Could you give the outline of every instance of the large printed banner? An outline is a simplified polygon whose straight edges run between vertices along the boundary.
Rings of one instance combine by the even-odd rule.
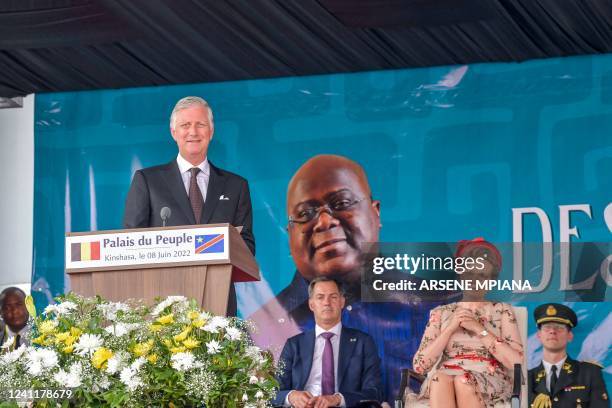
[[[138,169],[175,160],[177,151],[169,132],[169,116],[175,101],[187,95],[204,96],[214,110],[215,132],[208,156],[213,164],[248,178],[253,205],[257,260],[261,268],[263,282],[237,285],[239,312],[261,325],[255,341],[278,350],[287,337],[313,325],[306,303],[306,279],[296,268],[297,247],[290,252],[288,240],[287,185],[299,166],[317,154],[340,154],[362,165],[371,188],[372,203],[379,202],[380,225],[375,227],[382,243],[447,242],[483,237],[492,242],[559,242],[598,243],[598,265],[576,266],[563,275],[558,265],[574,261],[549,255],[553,266],[540,301],[604,301],[610,299],[610,260],[601,251],[612,239],[612,55],[542,60],[518,64],[488,64],[162,87],[37,95],[35,110],[35,212],[33,289],[40,304],[68,289],[63,267],[69,252],[64,246],[65,232],[120,229],[124,203],[132,175]],[[433,303],[369,302],[351,301],[344,313],[344,323],[373,334],[386,367],[383,375],[389,400],[397,387],[399,367],[408,367],[419,344]],[[612,332],[610,303],[572,303],[580,318],[571,349],[574,358],[595,359],[604,364],[609,390],[612,382],[611,336],[590,334]],[[530,366],[538,362],[536,330],[530,315],[529,334]],[[545,264],[524,272],[538,283],[547,269]],[[531,313],[538,301],[521,303]],[[452,295],[439,302],[452,302]]]

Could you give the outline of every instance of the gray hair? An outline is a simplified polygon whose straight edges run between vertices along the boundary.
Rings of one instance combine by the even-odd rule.
[[[170,117],[170,128],[173,129],[175,128],[176,113],[181,110],[187,109],[192,107],[196,105],[200,105],[208,110],[208,117],[210,124],[211,129],[214,129],[213,114],[212,110],[207,101],[200,97],[194,96],[188,96],[179,100],[174,107]]]
[[[317,277],[310,281],[308,288],[308,298],[312,298],[316,284],[322,282],[334,282],[336,285],[340,293],[340,295],[344,297],[345,294],[344,287],[341,282],[335,279],[323,276],[321,277]]]

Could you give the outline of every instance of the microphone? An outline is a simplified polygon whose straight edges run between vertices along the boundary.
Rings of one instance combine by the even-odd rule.
[[[170,208],[168,207],[163,207],[160,212],[160,216],[162,220],[163,227],[167,226],[166,225],[166,221],[170,218],[171,214],[172,213]]]

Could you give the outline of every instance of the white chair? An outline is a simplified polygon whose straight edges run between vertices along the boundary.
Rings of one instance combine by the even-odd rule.
[[[527,400],[528,396],[526,380],[527,376],[526,367],[527,332],[528,318],[527,309],[524,307],[513,307],[522,342],[524,348],[525,356],[521,365],[515,365],[514,376],[514,385],[511,400],[497,403],[494,408],[512,408],[527,407]],[[411,369],[402,369],[400,389],[395,401],[395,407],[410,408],[429,408],[429,400],[417,400],[418,392],[410,389],[410,381],[414,380],[420,383],[424,382],[425,377]]]

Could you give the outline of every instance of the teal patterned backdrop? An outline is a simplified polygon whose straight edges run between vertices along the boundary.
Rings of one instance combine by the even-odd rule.
[[[168,117],[175,101],[186,95],[202,95],[214,108],[216,133],[208,156],[213,163],[248,178],[251,189],[258,260],[265,282],[238,287],[240,313],[246,317],[288,284],[295,269],[288,250],[286,233],[285,190],[291,175],[306,159],[321,152],[345,155],[364,165],[376,198],[382,201],[382,240],[398,242],[419,241],[455,241],[480,235],[497,242],[512,242],[512,207],[541,207],[551,220],[555,242],[559,236],[559,205],[590,204],[593,218],[578,214],[571,221],[580,228],[580,241],[611,242],[612,224],[612,136],[612,55],[540,60],[518,64],[488,64],[204,84],[36,95],[35,115],[35,211],[33,287],[39,305],[65,290],[63,243],[65,232],[121,228],[124,199],[134,170],[170,161],[177,153],[168,130]],[[584,329],[571,347],[574,356],[597,358],[606,364],[608,385],[612,379],[610,303],[575,303]],[[538,242],[541,238],[535,224],[526,223],[525,240]],[[606,336],[588,337],[593,329]]]

